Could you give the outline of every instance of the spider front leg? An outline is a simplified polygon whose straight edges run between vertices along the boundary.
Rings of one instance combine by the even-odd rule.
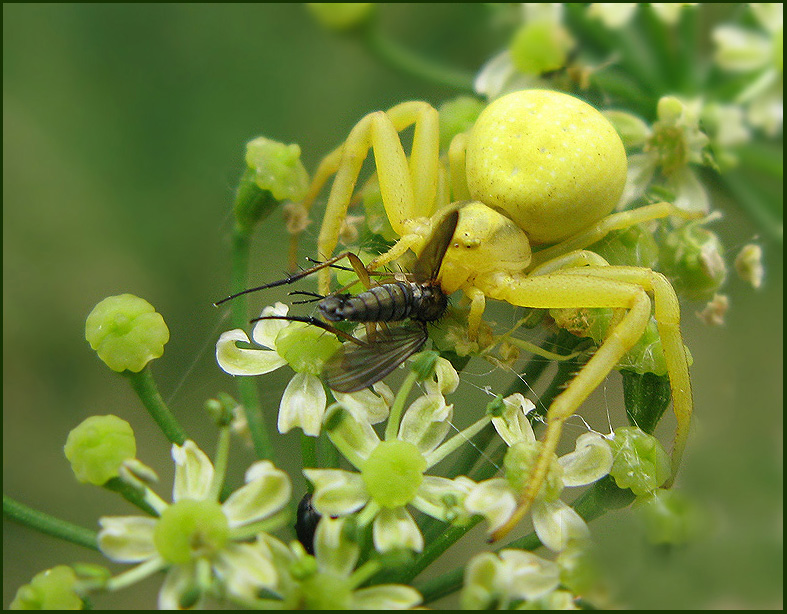
[[[435,209],[439,172],[439,132],[437,111],[427,103],[414,101],[397,105],[386,112],[374,112],[362,118],[351,131],[345,143],[325,157],[319,166],[311,187],[303,204],[308,210],[325,183],[335,173],[318,241],[318,253],[321,258],[330,257],[338,242],[339,233],[353,195],[363,163],[370,148],[373,152],[383,204],[392,227],[405,243],[397,250],[403,253],[431,233],[422,229],[419,221],[430,217]],[[412,124],[415,128],[409,162],[398,134]],[[328,293],[329,271],[320,272],[319,287],[321,292]]]
[[[673,394],[673,403],[678,422],[673,457],[673,474],[677,467],[685,442],[691,410],[691,399],[688,381],[688,364],[680,336],[677,300],[664,285],[669,286],[665,279],[649,270],[626,267],[595,266],[563,270],[553,273],[529,277],[513,277],[499,278],[496,284],[484,289],[485,295],[520,306],[539,308],[587,308],[604,307],[625,309],[625,315],[611,327],[599,348],[561,394],[556,397],[546,413],[547,427],[538,458],[526,486],[520,496],[519,505],[510,519],[492,535],[493,541],[502,538],[525,516],[545,481],[551,461],[559,442],[563,424],[575,412],[588,395],[600,385],[629,349],[637,342],[644,332],[651,314],[651,301],[647,292],[653,292],[656,305],[656,315],[667,361]]]

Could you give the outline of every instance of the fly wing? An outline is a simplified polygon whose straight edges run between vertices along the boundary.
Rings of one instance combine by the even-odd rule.
[[[381,380],[412,355],[422,348],[428,336],[425,325],[413,323],[409,325],[390,329],[388,334],[362,346],[347,344],[325,364],[323,371],[327,384],[330,388],[339,392],[349,393],[364,389]]]
[[[444,256],[449,246],[455,231],[459,214],[457,210],[453,210],[443,218],[433,233],[414,265],[413,274],[416,281],[421,282],[428,282],[436,279]]]

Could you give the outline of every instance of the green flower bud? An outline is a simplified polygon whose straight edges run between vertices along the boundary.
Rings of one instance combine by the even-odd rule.
[[[300,608],[311,610],[347,610],[352,608],[352,596],[354,587],[352,581],[349,577],[342,577],[332,573],[316,573],[303,582],[301,587],[303,602]]]
[[[467,131],[471,128],[486,105],[481,101],[471,96],[463,95],[442,103],[438,109],[440,128],[440,149],[445,150],[449,147],[451,142],[456,135]]]
[[[672,489],[668,490],[658,489],[651,493],[637,498],[632,509],[637,511],[644,522],[647,535],[650,542],[656,544],[684,544],[696,536],[703,520],[694,504],[678,491]]]
[[[364,484],[372,499],[381,507],[394,508],[405,505],[411,502],[423,480],[423,473],[427,467],[426,460],[414,444],[399,440],[381,442],[365,461],[361,472]]]
[[[529,480],[541,450],[542,442],[519,442],[509,448],[504,458],[505,475],[506,479],[513,490],[519,494],[523,491]],[[559,497],[563,489],[563,482],[562,477],[563,471],[562,467],[557,461],[557,456],[553,454],[553,459],[544,482],[537,496],[547,501],[554,501]]]
[[[614,110],[608,110],[601,112],[612,124],[618,133],[626,149],[631,149],[644,146],[651,132],[650,127],[641,118],[626,112]]]
[[[657,324],[652,315],[643,334],[638,340],[634,346],[627,351],[618,363],[617,368],[630,370],[639,373],[654,373],[658,375],[663,375],[667,373],[667,368]],[[606,338],[609,326],[614,316],[614,310],[606,308],[567,308],[565,309],[551,309],[550,313],[558,326],[578,336],[592,338],[596,344],[600,345]]]
[[[677,293],[695,300],[709,300],[726,281],[727,269],[724,259],[724,251],[720,240],[716,234],[696,224],[688,224],[665,235],[660,241],[660,269],[670,280]]]
[[[304,198],[308,189],[309,179],[308,175],[300,160],[301,149],[297,144],[286,145],[263,137],[259,137],[247,143],[246,156],[246,162],[249,168],[255,172],[255,183],[260,189],[269,191],[277,201],[299,201]]]
[[[433,376],[437,363],[439,357],[439,353],[434,351],[424,351],[415,356],[410,366],[411,370],[417,374],[419,381],[425,381]]]
[[[540,19],[524,24],[516,33],[509,48],[514,65],[520,72],[531,75],[538,75],[559,69],[566,65],[568,59],[568,55],[576,44],[566,29],[552,20]]]
[[[68,566],[61,565],[37,574],[30,583],[20,587],[10,605],[10,609],[41,610],[76,610],[83,609],[83,602],[74,589],[77,580],[76,573]]]
[[[610,474],[615,480],[618,487],[622,489],[629,488],[636,495],[641,496],[651,492],[663,484],[670,475],[670,459],[658,440],[635,427],[621,427],[614,430],[614,437],[609,440],[613,453],[614,461]]]
[[[600,255],[612,265],[631,266],[649,268],[654,268],[658,262],[659,248],[653,234],[639,224],[623,230],[612,231],[603,239],[588,248]]]
[[[307,3],[307,7],[315,19],[326,29],[338,32],[347,32],[366,23],[371,15],[374,8],[374,3]]]
[[[326,361],[341,347],[341,343],[332,335],[328,334],[322,329],[306,324],[293,324],[282,329],[277,336],[275,342],[277,352],[296,372],[316,375],[320,374]]]
[[[70,431],[64,449],[65,454],[77,479],[83,483],[90,483],[100,487],[112,478],[118,477],[120,468],[124,461],[135,458],[136,445],[133,431],[129,423],[113,415],[104,416],[92,416]]]
[[[182,565],[202,556],[209,556],[223,548],[229,537],[229,524],[226,516],[217,502],[208,500],[198,501],[191,499],[184,499],[166,508],[156,524],[153,540],[158,551],[164,560],[170,563]]]
[[[111,369],[118,372],[126,371],[139,372],[152,360],[162,355],[164,346],[169,341],[169,331],[162,316],[145,300],[130,294],[124,294],[106,298],[97,304],[88,316],[86,322],[85,337],[104,363]]]

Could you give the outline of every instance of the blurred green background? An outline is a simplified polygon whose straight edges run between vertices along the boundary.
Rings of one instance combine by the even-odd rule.
[[[168,498],[172,472],[166,441],[145,416],[126,382],[101,364],[84,340],[84,319],[103,297],[129,291],[150,301],[164,317],[172,333],[163,358],[152,365],[164,397],[208,453],[213,449],[213,432],[200,410],[205,399],[222,389],[232,391],[232,380],[214,365],[215,338],[230,325],[211,303],[228,292],[232,195],[242,167],[244,143],[258,135],[301,144],[306,169],[313,171],[321,155],[339,142],[361,115],[411,98],[437,104],[456,93],[396,73],[378,63],[355,42],[320,30],[302,5],[45,5],[3,4],[4,151],[3,223],[3,466],[4,492],[20,501],[92,529],[99,515],[134,513],[119,497],[76,483],[61,450],[69,430],[89,415],[113,413],[130,422],[137,433],[138,457],[160,471],[162,496]],[[685,337],[694,357],[695,433],[680,482],[711,511],[713,535],[700,544],[652,561],[635,529],[621,531],[626,518],[615,513],[597,523],[614,573],[619,574],[625,603],[661,607],[782,607],[782,385],[783,357],[782,246],[765,241],[766,284],[756,292],[731,275],[726,288],[732,305],[724,328],[706,328],[694,315],[701,305],[684,305]],[[381,6],[382,28],[405,45],[471,73],[507,43],[505,28],[492,22],[484,5],[404,5]],[[60,563],[103,560],[98,556],[4,521],[3,605],[37,572]],[[250,285],[278,278],[286,267],[286,235],[281,217],[275,214],[255,240]],[[733,200],[718,192],[713,203],[726,217],[716,227],[731,256],[760,233]],[[153,608],[160,578],[142,588],[95,601],[97,607]],[[269,375],[264,394],[271,424],[288,372]],[[286,466],[297,479],[299,438],[293,434],[277,439]],[[594,398],[604,413],[621,395],[618,375]],[[488,369],[479,366],[466,377],[469,399],[485,383]],[[236,474],[247,466],[251,455],[235,447]],[[284,294],[254,299],[256,307]],[[317,233],[312,225],[304,254]]]

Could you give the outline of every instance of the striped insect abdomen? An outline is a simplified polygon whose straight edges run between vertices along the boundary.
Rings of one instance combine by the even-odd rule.
[[[375,286],[357,295],[338,295],[328,296],[320,302],[319,309],[328,320],[333,321],[347,320],[361,322],[393,322],[409,318],[422,321],[431,321],[440,317],[445,308],[445,297],[439,290],[424,284],[398,281]]]

